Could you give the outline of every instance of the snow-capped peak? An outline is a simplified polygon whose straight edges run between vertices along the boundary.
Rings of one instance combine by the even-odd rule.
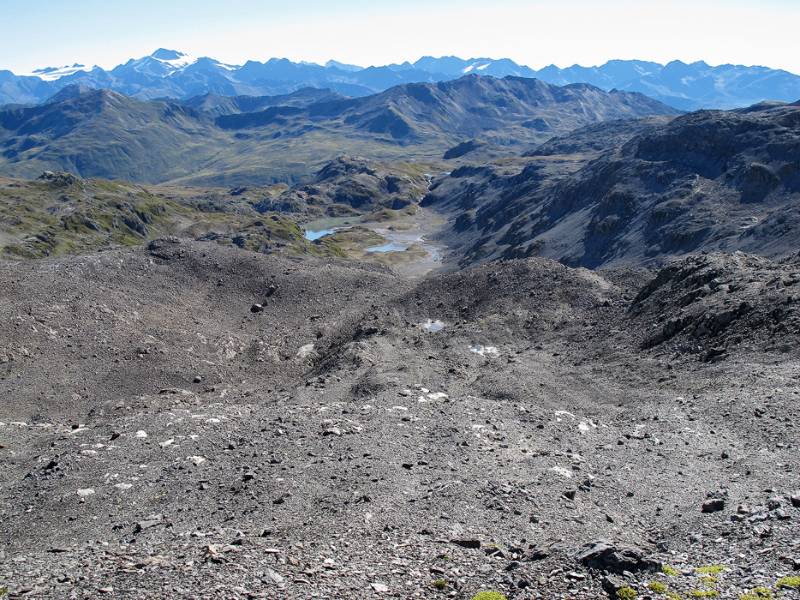
[[[151,58],[152,58],[176,70],[181,69],[196,62],[196,58],[178,51],[161,48],[151,54]]]
[[[186,55],[184,53],[174,50],[162,48],[159,48],[151,54],[151,57],[158,60],[167,61],[176,60]]]
[[[35,70],[29,73],[24,74],[24,76],[31,76],[38,77],[45,81],[54,81],[66,76],[72,75],[82,71],[86,72],[91,71],[92,68],[76,63],[75,64],[58,67],[47,67]]]

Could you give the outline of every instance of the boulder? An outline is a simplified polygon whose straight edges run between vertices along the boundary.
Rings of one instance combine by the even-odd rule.
[[[640,571],[657,570],[660,566],[659,562],[646,556],[644,550],[631,546],[617,545],[605,540],[598,540],[586,544],[576,553],[576,559],[586,567],[612,573],[621,574],[625,571],[635,572]]]

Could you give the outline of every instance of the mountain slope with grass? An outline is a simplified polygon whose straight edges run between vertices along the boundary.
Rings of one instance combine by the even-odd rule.
[[[341,254],[336,247],[310,244],[303,236],[303,231],[296,221],[303,215],[262,214],[253,205],[283,190],[267,188],[233,193],[212,189],[145,186],[124,182],[79,178],[70,174],[47,172],[36,180],[30,181],[0,178],[0,257],[7,259],[33,259],[94,252],[122,246],[140,246],[158,237],[177,236],[193,239],[206,239],[255,251],[294,254]]]
[[[16,177],[35,177],[44,170],[69,171],[79,176],[134,180],[146,183],[174,182],[207,185],[242,185],[300,181],[340,154],[365,155],[378,160],[438,160],[447,149],[465,138],[479,134],[505,146],[531,145],[579,126],[604,120],[677,113],[668,107],[638,94],[607,92],[588,86],[554,87],[535,80],[516,78],[499,79],[470,76],[448,83],[398,86],[375,96],[352,99],[307,90],[278,98],[224,98],[210,95],[181,104],[167,101],[142,101],[109,91],[77,87],[66,88],[42,106],[0,108],[0,173]]]

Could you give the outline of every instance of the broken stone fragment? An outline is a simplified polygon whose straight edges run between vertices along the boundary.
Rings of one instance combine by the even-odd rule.
[[[453,539],[450,543],[469,549],[480,549],[481,545],[481,541],[476,539]]]
[[[144,530],[149,529],[158,525],[163,522],[163,515],[159,514],[155,514],[157,515],[152,515],[145,519],[137,522],[134,527],[134,533],[138,533]]]
[[[701,512],[706,513],[711,513],[718,512],[724,510],[725,506],[725,500],[721,498],[712,498],[703,502],[701,508]]]

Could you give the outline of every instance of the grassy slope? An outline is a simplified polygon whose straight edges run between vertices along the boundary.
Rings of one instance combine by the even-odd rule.
[[[29,178],[36,177],[44,170],[60,170],[88,176],[148,182],[166,181],[190,174],[200,165],[209,161],[228,145],[228,136],[203,121],[160,102],[141,102],[110,92],[94,92],[72,101],[50,106],[37,107],[24,112],[23,127],[6,130],[0,127],[0,138],[5,149],[0,156],[2,171],[10,176]]]
[[[277,196],[286,189],[280,185],[263,188],[251,188],[236,194],[221,189],[173,186],[149,186],[97,179],[23,180],[0,178],[0,259],[32,259],[90,252],[117,246],[136,246],[157,238],[172,235],[214,241],[223,245],[234,245],[250,251],[364,259],[385,264],[395,257],[364,254],[364,248],[386,242],[381,236],[362,226],[314,242],[306,241],[301,223],[313,213],[259,213],[251,206],[264,196]],[[415,205],[399,211],[381,209],[365,215],[354,213],[354,220],[364,219],[371,222],[400,222],[414,214]],[[399,171],[415,172],[418,167],[400,165]]]
[[[280,182],[297,183],[307,178],[332,159],[343,154],[365,156],[377,161],[417,161],[428,163],[440,160],[444,151],[456,142],[457,138],[443,138],[429,139],[412,146],[402,146],[387,140],[377,139],[355,134],[346,130],[332,129],[274,139],[269,135],[254,131],[252,138],[229,145],[196,171],[181,177],[171,178],[170,182],[178,185],[225,186],[258,184],[263,185]]]
[[[237,244],[253,250],[322,254],[328,253],[325,248],[313,245],[303,238],[303,231],[292,218],[282,215],[260,215],[242,201],[213,190],[145,187],[133,184],[93,179],[70,182],[25,181],[0,178],[0,255],[9,258],[35,258],[85,252],[112,246],[141,244],[153,238],[176,234],[197,237],[208,235],[222,244]]]

